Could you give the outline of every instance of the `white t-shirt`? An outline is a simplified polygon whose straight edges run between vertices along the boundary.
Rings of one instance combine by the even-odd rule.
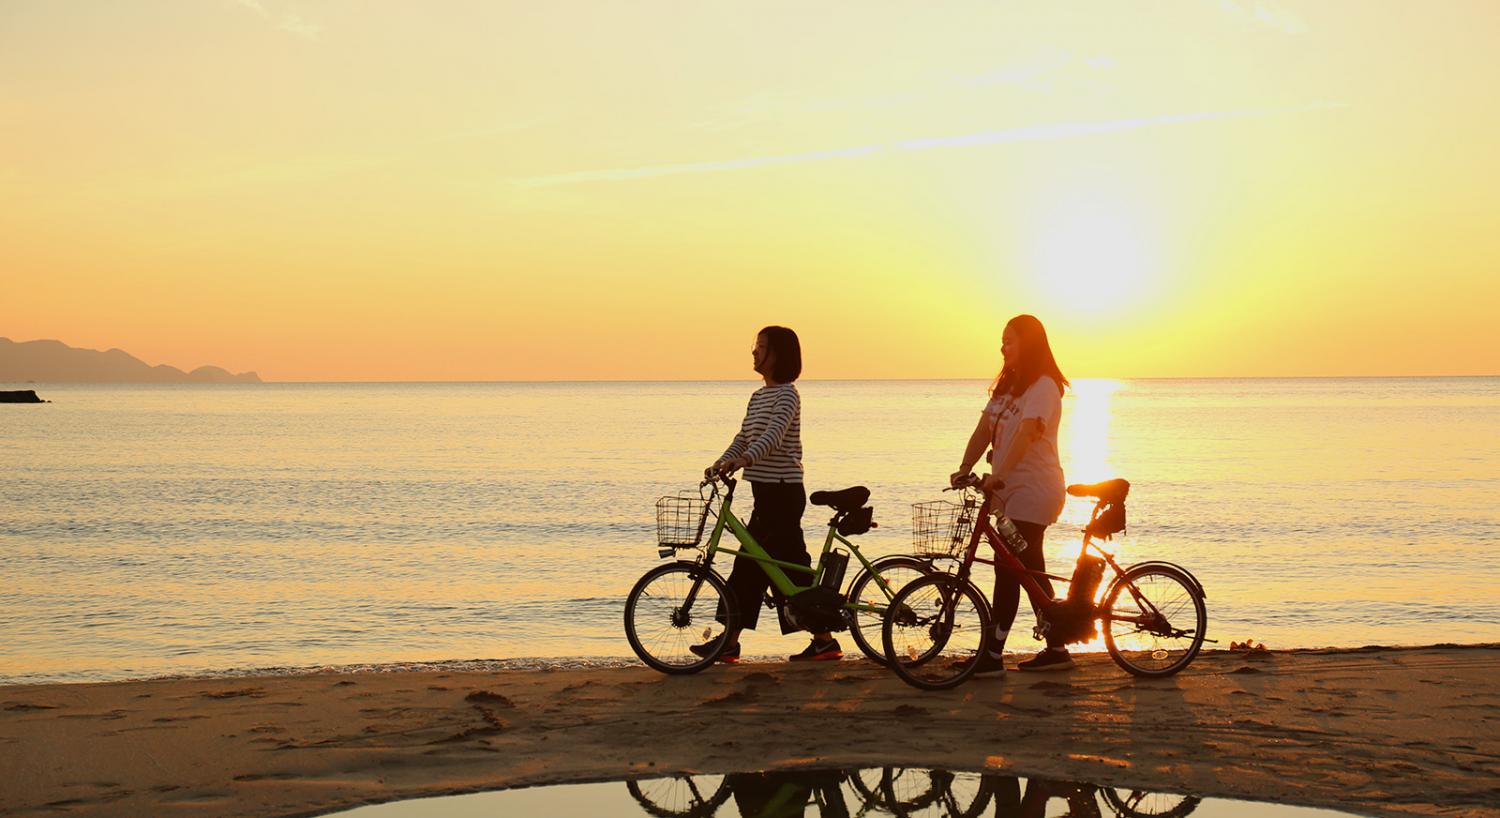
[[[1043,434],[1034,441],[1011,473],[1005,477],[1005,486],[995,494],[1003,512],[1013,520],[1049,525],[1056,521],[1065,503],[1065,481],[1058,454],[1057,442],[1061,411],[1061,397],[1057,382],[1043,374],[1017,399],[1005,393],[992,398],[986,406],[983,416],[993,431],[994,466],[1000,465],[1023,420],[1036,419],[1042,423]]]

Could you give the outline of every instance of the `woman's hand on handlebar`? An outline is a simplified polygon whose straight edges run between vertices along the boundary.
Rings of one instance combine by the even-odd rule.
[[[971,472],[954,472],[950,477],[950,490],[982,486],[985,478],[978,477]]]
[[[750,464],[745,457],[736,457],[717,461],[704,471],[705,480],[726,477]]]
[[[984,491],[992,491],[1003,487],[1003,481],[997,480],[991,475],[976,476],[971,472],[955,472],[950,478],[950,490],[965,488],[975,488]]]

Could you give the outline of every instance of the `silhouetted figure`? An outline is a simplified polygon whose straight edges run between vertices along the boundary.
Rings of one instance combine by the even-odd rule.
[[[1029,546],[1017,556],[1028,569],[1045,572],[1044,530],[1058,519],[1065,503],[1065,483],[1057,449],[1062,395],[1069,382],[1057,365],[1041,321],[1024,313],[1008,321],[1002,335],[1003,367],[991,387],[991,396],[966,446],[960,467],[949,479],[954,486],[972,470],[987,448],[992,450],[992,473],[985,487],[995,498],[994,507],[1012,520]],[[974,675],[998,675],[1004,671],[1003,651],[1019,605],[1021,589],[1018,581],[997,563],[992,605],[995,629]],[[1020,670],[1064,670],[1074,665],[1062,641],[1048,637],[1048,648],[1037,656],[1018,664]],[[1052,597],[1052,585],[1046,577],[1036,577],[1043,590]]]
[[[800,395],[794,383],[802,371],[801,345],[794,330],[770,325],[757,334],[752,352],[754,370],[763,377],[765,385],[751,396],[740,431],[719,459],[706,470],[706,474],[727,475],[741,469],[753,488],[754,508],[746,529],[773,559],[812,566],[800,522],[806,507],[800,435]],[[735,662],[740,657],[739,636],[742,629],[755,629],[769,579],[757,561],[737,557],[727,582],[737,609],[734,619],[721,637],[728,642],[720,661]],[[810,646],[791,660],[842,658],[841,648],[830,632],[815,633]],[[714,643],[692,646],[693,652],[707,656]],[[792,574],[793,579],[810,583],[810,575]],[[793,631],[783,623],[783,633]]]
[[[736,774],[726,776],[741,818],[802,818],[807,804],[816,802],[821,818],[848,818],[849,813],[843,797],[841,786],[844,776],[842,772],[825,770]]]

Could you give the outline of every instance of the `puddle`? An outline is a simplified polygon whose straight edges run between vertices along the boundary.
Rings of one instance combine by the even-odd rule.
[[[1347,818],[1353,813],[1175,794],[1008,775],[911,768],[868,768],[857,770],[808,770],[720,775],[698,775],[528,788],[394,802],[335,813],[350,818],[413,818],[438,815],[454,818],[505,816],[509,818],[648,815],[663,818],[763,818],[885,816],[923,818],[1163,818]]]

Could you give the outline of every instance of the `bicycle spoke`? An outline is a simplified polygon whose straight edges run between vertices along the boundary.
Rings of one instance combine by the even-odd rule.
[[[1110,601],[1106,641],[1117,661],[1133,671],[1150,675],[1174,672],[1193,657],[1201,644],[1203,627],[1206,621],[1200,597],[1178,575],[1168,571],[1147,569],[1131,576],[1129,585],[1122,586]]]
[[[954,580],[946,575],[933,575],[912,583],[902,590],[891,606],[904,614],[888,616],[884,627],[885,645],[894,663],[894,669],[903,680],[917,687],[940,688],[959,684],[972,672],[970,665],[985,643],[988,618],[981,595],[971,585]]]
[[[633,645],[644,659],[650,656],[658,670],[695,669],[703,664],[703,658],[689,650],[693,645],[710,641],[723,632],[723,624],[715,618],[723,600],[718,588],[713,582],[696,580],[689,566],[673,566],[654,575],[648,575],[637,588],[627,612],[627,632],[633,636]],[[687,607],[687,601],[696,584],[697,590],[691,607]]]

